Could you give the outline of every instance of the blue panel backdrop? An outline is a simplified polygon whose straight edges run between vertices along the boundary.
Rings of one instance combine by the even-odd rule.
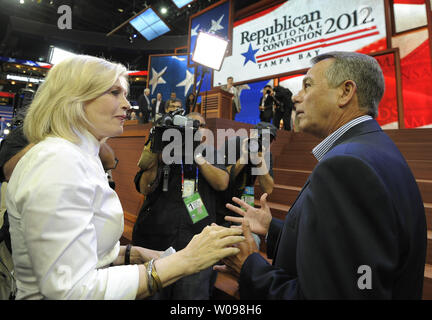
[[[184,106],[185,97],[192,92],[194,83],[194,68],[187,68],[187,55],[174,55],[170,56],[164,55],[150,55],[149,78],[148,86],[150,90],[150,94],[151,98],[156,98],[157,93],[161,93],[165,101],[169,99],[171,92],[175,92],[178,99],[180,99]]]
[[[264,86],[268,84],[273,85],[273,80],[263,80],[265,81],[252,82],[248,84],[237,86],[238,90],[240,90],[240,95],[241,111],[236,115],[235,119],[236,121],[254,124],[258,123],[260,121],[259,116],[259,104],[262,94]]]

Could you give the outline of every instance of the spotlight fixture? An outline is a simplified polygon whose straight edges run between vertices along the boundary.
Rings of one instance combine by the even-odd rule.
[[[75,54],[71,52],[52,46],[50,46],[49,51],[48,58],[48,62],[53,65],[54,65],[62,61],[67,58],[74,56]]]
[[[219,71],[222,65],[225,55],[228,44],[228,41],[213,34],[203,32],[199,32],[197,37],[195,49],[192,56],[192,61],[209,68]]]
[[[161,13],[164,14],[168,13],[167,12],[167,8],[163,7],[161,9]]]

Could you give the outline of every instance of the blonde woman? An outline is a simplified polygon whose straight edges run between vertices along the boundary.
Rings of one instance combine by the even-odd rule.
[[[133,299],[146,297],[186,275],[195,273],[214,264],[223,257],[235,254],[240,250],[230,246],[243,240],[240,229],[228,229],[217,226],[207,227],[189,243],[186,248],[166,257],[159,258],[160,252],[137,247],[120,247],[119,240],[123,231],[123,211],[117,195],[109,186],[98,154],[101,142],[108,138],[122,134],[126,113],[131,108],[127,100],[128,86],[126,69],[121,65],[90,56],[75,56],[56,65],[49,72],[45,81],[39,89],[24,121],[24,134],[34,146],[20,159],[13,172],[8,186],[6,203],[9,214],[11,239],[18,291],[16,299]]]

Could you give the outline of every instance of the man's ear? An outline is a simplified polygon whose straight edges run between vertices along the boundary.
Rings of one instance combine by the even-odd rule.
[[[346,80],[340,85],[341,93],[339,99],[339,106],[342,108],[349,104],[354,98],[355,95],[357,90],[357,87],[355,82],[351,80]]]

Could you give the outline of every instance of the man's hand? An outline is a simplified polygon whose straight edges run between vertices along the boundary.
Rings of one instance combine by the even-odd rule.
[[[248,220],[244,220],[242,226],[243,234],[245,238],[245,241],[239,243],[234,246],[240,249],[240,251],[238,254],[224,258],[222,261],[225,265],[221,266],[214,266],[214,270],[223,272],[227,272],[232,274],[238,278],[240,274],[241,269],[245,261],[248,257],[251,254],[259,251],[257,247],[256,243],[252,235],[250,227]]]
[[[268,231],[272,217],[270,209],[266,201],[268,194],[264,193],[261,197],[260,201],[261,205],[261,208],[255,208],[238,198],[234,197],[232,198],[233,202],[239,204],[242,208],[237,207],[228,203],[225,205],[228,209],[244,217],[244,218],[228,216],[225,216],[225,220],[237,223],[242,223],[243,225],[244,220],[248,220],[250,227],[251,231],[257,234],[262,235],[266,235]],[[242,211],[243,207],[246,211]]]

